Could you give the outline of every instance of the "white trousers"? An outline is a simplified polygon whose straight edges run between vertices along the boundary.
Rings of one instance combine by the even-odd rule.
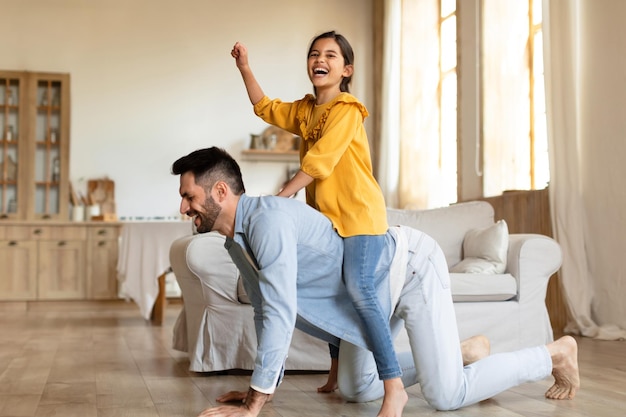
[[[540,346],[507,353],[494,354],[463,368],[460,344],[450,287],[450,280],[445,258],[439,246],[431,237],[414,229],[401,227],[408,241],[409,255],[405,281],[391,321],[392,333],[397,334],[403,322],[409,337],[411,352],[397,352],[403,372],[402,380],[406,387],[420,382],[422,395],[433,408],[440,410],[453,410],[484,400],[519,384],[541,380],[551,374],[552,362],[547,347]],[[384,395],[383,382],[379,379],[372,353],[342,340],[339,357],[338,384],[341,395],[349,401],[364,402],[379,399]]]

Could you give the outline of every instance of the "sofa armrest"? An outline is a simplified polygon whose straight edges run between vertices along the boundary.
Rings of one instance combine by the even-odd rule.
[[[226,302],[239,303],[237,295],[237,284],[239,273],[224,246],[225,237],[215,232],[198,234],[181,238],[175,241],[170,248],[170,262],[184,297],[188,294],[204,297],[204,302],[218,305]]]
[[[518,318],[519,322],[518,329],[519,340],[530,341],[534,344],[544,344],[553,341],[553,333],[548,312],[545,301],[548,283],[550,278],[560,267],[562,263],[562,252],[559,244],[553,239],[543,235],[535,234],[510,234],[509,239],[509,248],[507,262],[508,272],[516,278],[518,286],[518,305],[519,311]]]
[[[173,330],[174,349],[188,352],[190,370],[198,372],[240,368],[253,370],[256,344],[252,307],[238,302],[237,287],[239,273],[224,246],[225,237],[214,232],[179,238],[170,246],[170,259],[171,265],[182,292],[183,307]]]
[[[562,254],[560,246],[554,239],[543,235],[535,234],[510,234],[509,239],[509,246],[507,258],[507,272],[516,278],[518,287],[518,299],[521,303],[538,299],[544,303],[547,284],[551,275],[560,268],[562,261]]]

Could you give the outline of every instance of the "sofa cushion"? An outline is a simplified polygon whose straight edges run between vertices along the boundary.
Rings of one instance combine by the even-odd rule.
[[[506,264],[509,241],[509,236],[507,224],[504,220],[500,220],[493,225],[485,228],[477,229],[473,229],[467,232],[463,244],[463,253],[464,259],[459,263],[450,268],[450,272],[459,273],[479,273],[502,274],[506,269]]]
[[[452,296],[454,302],[473,302],[496,301],[505,301],[517,297],[517,281],[511,274],[478,274],[450,273]]]
[[[407,210],[388,208],[387,213],[389,225],[403,225],[412,227],[425,233],[434,238],[443,250],[448,266],[454,265],[462,261],[462,247],[466,233],[470,230],[488,227],[494,224],[494,208],[487,202],[481,201],[464,202],[445,207],[426,210]]]

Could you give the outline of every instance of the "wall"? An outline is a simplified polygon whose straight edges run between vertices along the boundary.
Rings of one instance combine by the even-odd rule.
[[[170,174],[171,163],[179,157],[198,148],[214,145],[224,147],[238,159],[241,150],[248,146],[250,133],[259,133],[267,126],[254,115],[230,51],[235,41],[241,41],[249,47],[251,64],[267,95],[293,101],[312,91],[306,72],[306,52],[311,38],[324,31],[334,29],[347,36],[355,51],[357,65],[351,91],[369,107],[372,94],[372,0],[319,0],[315,2],[274,0],[239,0],[228,2],[197,0],[172,1],[168,0],[0,0],[0,7],[3,23],[0,28],[0,69],[63,72],[71,74],[71,179],[79,190],[84,189],[86,179],[107,176],[115,181],[118,216],[172,216],[178,213],[178,178]],[[286,177],[287,163],[240,162],[249,194],[273,194]]]

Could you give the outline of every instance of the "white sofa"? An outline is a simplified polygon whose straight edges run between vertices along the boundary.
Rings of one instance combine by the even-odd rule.
[[[171,246],[170,261],[182,292],[184,307],[174,327],[174,348],[188,353],[191,371],[206,372],[233,369],[252,369],[255,355],[255,338],[252,307],[240,301],[242,293],[237,270],[223,247],[224,238],[216,233],[208,233],[178,239]],[[479,333],[489,337],[493,353],[548,343],[554,339],[545,302],[546,291],[549,278],[560,267],[562,259],[559,243],[548,237],[534,234],[508,234],[508,248],[506,252],[506,268],[503,274],[451,273],[453,298],[461,340]],[[435,238],[444,251],[449,266],[453,267],[463,260],[463,243],[468,231],[488,228],[495,224],[493,207],[488,203],[475,201],[431,210],[416,211],[388,209],[389,225],[402,224],[421,230]],[[298,331],[294,335],[286,366],[286,370],[327,370],[329,365],[328,346],[324,343]],[[400,352],[408,348],[406,333],[401,333],[395,341]]]

